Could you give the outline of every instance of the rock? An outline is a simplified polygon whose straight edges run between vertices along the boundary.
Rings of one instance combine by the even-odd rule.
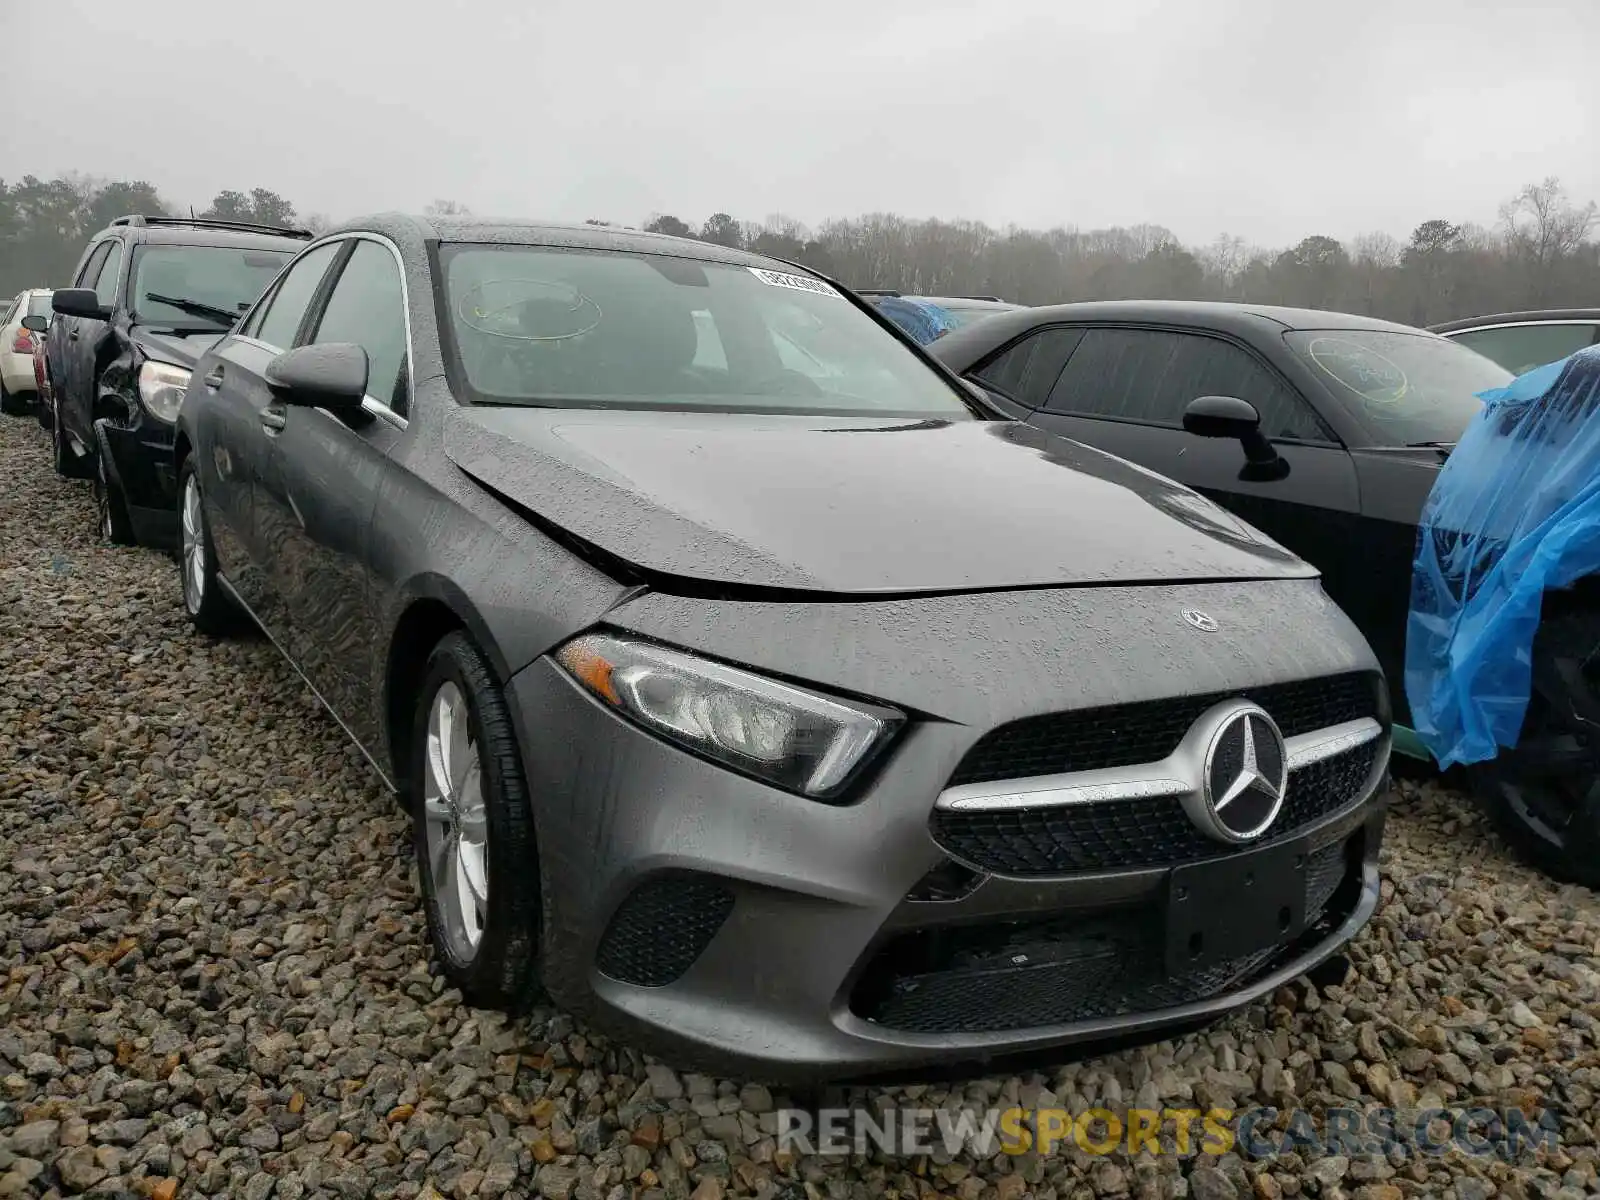
[[[1519,1000],[1514,1003],[1509,1012],[1509,1019],[1520,1028],[1527,1029],[1539,1026],[1543,1023],[1540,1018],[1532,1012],[1525,1002]]]
[[[646,1066],[646,1075],[651,1087],[651,1094],[662,1101],[681,1098],[684,1094],[683,1087],[675,1072],[668,1065],[656,1063]]]
[[[539,1196],[546,1200],[570,1200],[578,1180],[578,1172],[576,1168],[551,1164],[540,1167],[534,1181]]]
[[[1196,1166],[1188,1175],[1189,1195],[1195,1200],[1238,1200],[1240,1193],[1231,1179],[1219,1169],[1209,1166]]]
[[[35,1159],[44,1159],[55,1149],[60,1128],[60,1122],[53,1120],[38,1120],[21,1125],[12,1130],[5,1144],[12,1153],[21,1157]]]
[[[57,1159],[56,1169],[66,1187],[75,1192],[84,1192],[110,1174],[97,1158],[95,1149],[88,1146],[80,1146],[67,1151]]]

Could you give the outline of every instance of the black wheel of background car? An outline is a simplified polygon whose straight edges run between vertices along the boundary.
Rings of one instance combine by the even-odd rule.
[[[213,542],[201,501],[198,479],[192,458],[185,461],[180,472],[179,493],[180,543],[179,563],[184,606],[195,628],[203,634],[220,637],[235,633],[245,624],[246,618],[217,582]]]
[[[415,709],[408,779],[418,871],[432,948],[447,977],[474,1005],[506,1010],[520,1009],[537,989],[542,912],[541,881],[528,788],[508,708],[483,653],[463,632],[446,635],[429,655]]]
[[[136,539],[121,490],[110,476],[106,455],[103,450],[96,456],[96,463],[93,490],[100,536],[114,545],[133,545]]]
[[[28,403],[20,396],[10,391],[5,385],[3,378],[0,378],[0,411],[8,415],[27,415],[29,408]]]
[[[1502,751],[1496,759],[1468,768],[1473,787],[1492,823],[1518,853],[1554,878],[1600,889],[1600,610],[1588,609],[1548,612],[1533,643],[1533,689],[1516,748]]]

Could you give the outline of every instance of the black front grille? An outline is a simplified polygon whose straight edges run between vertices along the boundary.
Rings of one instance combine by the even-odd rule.
[[[717,880],[695,873],[677,872],[654,877],[631,892],[613,915],[597,953],[596,966],[605,975],[620,982],[644,986],[663,986],[674,982],[693,964],[725,921],[734,906],[733,894]]]
[[[1059,875],[1172,866],[1224,855],[1235,851],[1205,835],[1190,819],[1175,796],[1004,810],[976,811],[935,810],[931,822],[932,837],[951,855],[983,871],[1012,876]],[[1358,801],[1378,752],[1378,742],[1372,742],[1290,773],[1284,806],[1257,845],[1288,837]]]
[[[1378,677],[1370,673],[1352,673],[1230,692],[1186,696],[1028,717],[996,728],[979,740],[962,759],[947,786],[1083,771],[1157,761],[1171,753],[1192,725],[1207,709],[1224,700],[1242,698],[1256,703],[1273,717],[1285,738],[1378,714]]]
[[[1065,1024],[1161,1010],[1209,999],[1247,985],[1272,967],[1328,938],[1353,909],[1361,887],[1351,851],[1362,842],[1359,834],[1346,843],[1336,843],[1311,855],[1306,866],[1307,929],[1290,944],[1266,947],[1248,955],[1178,976],[1167,976],[1164,966],[1162,910],[1146,906],[1088,915],[1070,914],[1039,921],[922,931],[901,935],[881,949],[868,965],[852,994],[851,1007],[860,1016],[886,1027],[916,1033],[981,1033]]]

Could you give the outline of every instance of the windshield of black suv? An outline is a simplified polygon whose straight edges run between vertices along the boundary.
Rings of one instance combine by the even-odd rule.
[[[223,315],[233,313],[234,318],[258,298],[291,256],[290,252],[226,246],[197,246],[166,244],[144,244],[135,250],[129,289],[129,306],[136,322],[227,328],[233,323]]]
[[[458,388],[477,403],[910,416],[967,419],[973,412],[960,394],[909,349],[828,285],[807,275],[636,252],[458,243],[441,245],[439,255],[445,305],[444,331]]]
[[[1512,374],[1483,356],[1433,334],[1377,330],[1339,329],[1287,332],[1285,341],[1383,446],[1453,444],[1481,408],[1478,393],[1510,383]]]

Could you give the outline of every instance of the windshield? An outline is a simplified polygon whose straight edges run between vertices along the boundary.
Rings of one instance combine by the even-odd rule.
[[[1286,342],[1373,435],[1381,446],[1400,446],[1431,443],[1455,443],[1482,406],[1476,394],[1511,382],[1512,374],[1485,357],[1441,337],[1429,334],[1357,329],[1297,331],[1285,334]]]
[[[444,323],[455,380],[476,402],[721,411],[934,416],[962,420],[972,414],[960,395],[912,352],[832,288],[809,276],[644,253],[459,243],[440,246],[447,316]]]
[[[222,313],[240,313],[256,300],[291,256],[290,252],[222,246],[145,245],[135,252],[129,302],[135,320],[144,323],[170,323],[183,326],[206,325],[225,328],[231,324]],[[151,296],[193,302],[182,307],[155,299]],[[203,308],[219,310],[208,314]]]

